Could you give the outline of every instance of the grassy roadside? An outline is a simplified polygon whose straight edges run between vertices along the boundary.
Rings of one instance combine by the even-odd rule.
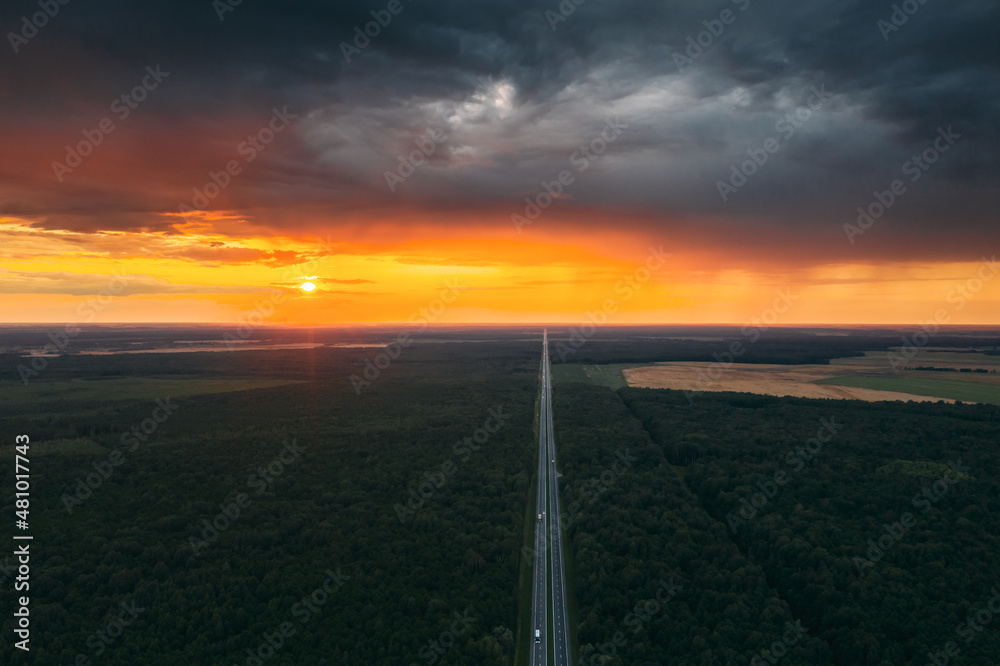
[[[648,363],[604,364],[599,365],[591,364],[581,364],[564,363],[552,366],[552,376],[553,384],[564,382],[578,382],[605,386],[613,390],[628,386],[621,370],[639,367],[645,367],[654,364]]]

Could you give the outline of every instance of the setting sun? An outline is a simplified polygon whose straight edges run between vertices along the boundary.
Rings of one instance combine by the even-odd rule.
[[[311,282],[304,282],[299,288],[307,292],[311,292],[316,289],[316,285]]]

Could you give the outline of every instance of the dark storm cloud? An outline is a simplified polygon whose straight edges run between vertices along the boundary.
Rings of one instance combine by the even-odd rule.
[[[571,2],[480,2],[400,0],[401,10],[361,49],[346,48],[385,2],[243,2],[220,15],[220,1],[136,3],[73,0],[14,53],[8,42],[0,82],[4,115],[55,137],[33,166],[2,172],[0,214],[33,215],[45,224],[78,228],[160,228],[168,222],[156,213],[173,209],[228,161],[243,137],[264,124],[272,107],[287,105],[300,119],[213,201],[213,207],[244,211],[262,224],[293,225],[295,207],[330,216],[411,208],[486,210],[502,226],[562,170],[571,169],[574,151],[598,137],[607,118],[618,117],[629,127],[554,205],[568,212],[595,206],[637,211],[633,225],[697,242],[739,243],[749,251],[830,258],[965,258],[995,240],[1000,110],[1000,4],[987,0],[897,2],[911,13],[895,12],[893,2],[827,0],[803,4],[758,0],[709,3],[587,0],[563,17]],[[124,151],[146,158],[132,181],[103,178],[86,163],[68,184],[54,183],[48,164],[142,75],[145,66],[158,64],[171,73],[92,160],[110,170]],[[949,126],[962,139],[916,180],[876,227],[851,246],[841,227],[900,175],[904,165]],[[384,173],[395,171],[424,133],[436,129],[447,134],[423,165],[390,193]],[[770,137],[782,142],[767,163],[724,201],[717,186]],[[831,96],[787,137],[778,129],[781,119],[809,101],[815,86]],[[5,30],[18,31],[22,17],[38,11],[37,3],[14,2],[0,10]],[[178,142],[185,150],[165,158]]]

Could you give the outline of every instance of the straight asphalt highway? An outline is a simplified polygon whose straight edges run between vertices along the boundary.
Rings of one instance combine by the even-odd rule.
[[[551,663],[561,666],[569,666],[571,662],[565,588],[562,535],[559,514],[559,505],[551,398],[551,374],[546,330],[543,334],[543,347],[539,428],[539,459],[535,543],[533,562],[533,588],[530,662],[532,666],[546,666]],[[548,569],[547,551],[551,556],[552,594],[548,594]],[[550,661],[550,651],[554,661]]]
[[[530,635],[531,644],[530,659],[531,666],[547,666],[548,640],[548,597],[547,593],[546,528],[547,478],[547,429],[545,425],[548,421],[546,366],[543,361],[542,383],[539,419],[539,452],[538,485],[536,496],[536,521],[533,569],[532,620]]]
[[[547,435],[549,475],[549,515],[548,523],[550,528],[552,587],[552,638],[554,665],[559,666],[569,666],[571,662],[568,617],[565,586],[565,570],[563,558],[563,547],[560,517],[553,418],[552,407],[550,363],[546,332],[544,336],[543,369],[545,380],[545,395],[547,422]]]

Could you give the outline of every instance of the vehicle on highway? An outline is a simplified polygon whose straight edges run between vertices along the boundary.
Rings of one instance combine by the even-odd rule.
[[[540,630],[536,628],[535,633],[535,643],[540,643]]]
[[[542,515],[540,512],[538,515],[537,522],[540,523],[542,522]]]

